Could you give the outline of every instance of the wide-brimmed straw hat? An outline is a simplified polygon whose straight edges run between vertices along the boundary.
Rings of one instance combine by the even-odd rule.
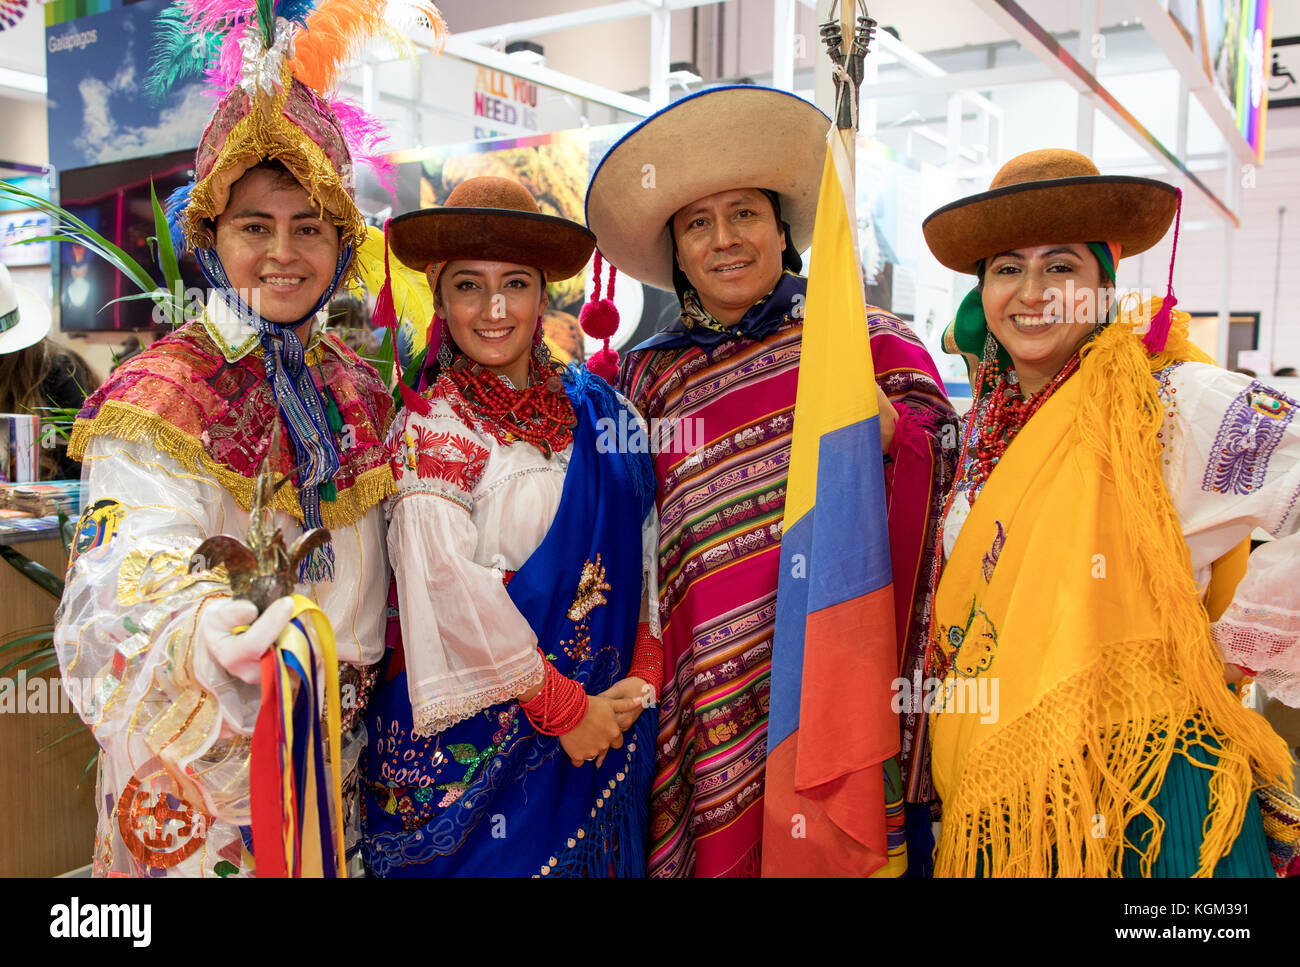
[[[1054,243],[1117,242],[1125,258],[1149,249],[1165,235],[1179,205],[1177,188],[1153,179],[1124,176],[1102,176],[1089,158],[1071,150],[1049,149],[1029,152],[1008,161],[996,174],[988,191],[961,199],[935,211],[922,224],[927,243],[938,262],[956,271],[975,275],[979,262],[1001,252]]]
[[[7,267],[0,263],[0,355],[20,351],[38,343],[49,333],[52,320],[50,307],[41,297],[31,290],[14,283]]]
[[[802,252],[811,240],[830,119],[815,106],[791,93],[747,84],[710,89],[678,100],[645,120],[616,143],[603,158],[592,179],[586,197],[586,223],[595,232],[601,252],[619,270],[640,281],[673,292],[671,218],[679,209],[698,199],[731,189],[754,188],[776,191],[796,249]]]
[[[443,207],[424,209],[391,219],[388,228],[392,253],[407,266],[423,273],[433,266],[453,259],[490,260],[536,267],[544,273],[547,281],[565,280],[583,270],[593,251],[596,237],[584,226],[565,218],[542,214],[534,197],[525,187],[511,179],[484,175],[466,180],[454,188]]]

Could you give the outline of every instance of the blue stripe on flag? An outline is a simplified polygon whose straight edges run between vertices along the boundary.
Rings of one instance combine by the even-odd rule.
[[[814,518],[812,541],[817,557],[810,559],[807,614],[868,594],[891,582],[889,539],[886,526],[887,514],[881,456],[881,439],[878,415],[821,435],[819,446],[816,502],[807,517]]]
[[[881,451],[879,419],[874,416],[823,435],[819,441],[818,498],[812,509],[783,533],[774,637],[768,736],[768,748],[772,749],[798,728],[807,615],[868,594],[890,584],[891,574],[883,475],[878,455]]]
[[[773,749],[798,728],[808,594],[810,583],[808,579],[813,528],[813,511],[807,514],[782,534],[769,706],[768,748]]]

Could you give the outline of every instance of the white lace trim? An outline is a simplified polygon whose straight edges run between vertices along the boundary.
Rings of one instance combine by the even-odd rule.
[[[546,671],[546,661],[538,654],[538,660],[532,668],[509,681],[448,698],[428,700],[413,709],[413,734],[422,737],[432,737],[492,706],[512,699],[534,687],[542,684]]]

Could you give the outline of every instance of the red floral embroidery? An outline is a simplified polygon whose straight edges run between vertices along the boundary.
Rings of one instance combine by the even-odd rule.
[[[477,482],[487,462],[488,450],[466,438],[450,432],[436,433],[422,427],[417,427],[415,432],[416,442],[416,473],[419,478],[433,478],[449,482],[467,492],[471,491]]]
[[[399,432],[392,432],[385,445],[385,455],[395,478],[400,478],[405,468],[404,435]]]

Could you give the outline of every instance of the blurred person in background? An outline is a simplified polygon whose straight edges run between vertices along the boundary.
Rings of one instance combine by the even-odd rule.
[[[51,326],[51,309],[37,293],[15,283],[6,267],[0,264],[0,413],[35,414],[45,421],[59,422],[58,416],[48,410],[79,410],[88,394],[98,387],[99,381],[85,360],[74,351],[60,346],[48,337]],[[41,479],[78,479],[82,471],[78,462],[67,459],[65,434],[60,436],[56,447],[41,449]]]

